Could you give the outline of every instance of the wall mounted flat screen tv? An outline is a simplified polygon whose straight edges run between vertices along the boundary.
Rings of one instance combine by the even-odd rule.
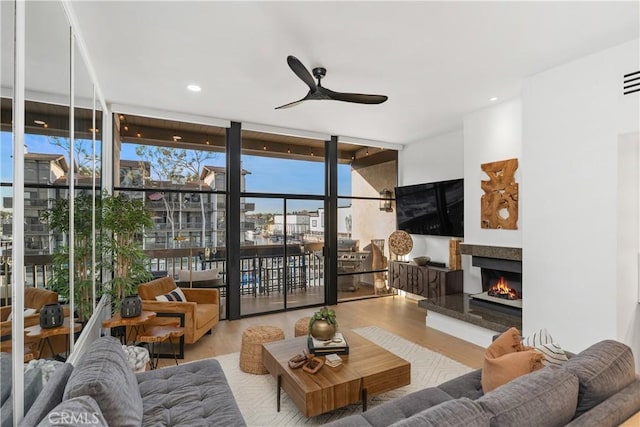
[[[397,229],[406,231],[411,234],[433,235],[457,237],[464,237],[464,179],[459,179],[399,187],[395,188],[396,207]]]

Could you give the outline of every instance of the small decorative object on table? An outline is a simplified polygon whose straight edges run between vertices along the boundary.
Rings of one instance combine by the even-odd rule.
[[[59,303],[54,303],[50,304],[47,304],[42,307],[40,311],[40,328],[45,329],[55,328],[63,325],[64,317],[63,306]]]
[[[302,367],[303,371],[313,374],[317,373],[325,363],[324,359],[312,356],[306,349],[303,349],[303,354],[299,354],[291,358],[288,362],[289,367],[292,369],[297,369]]]
[[[295,369],[299,368],[303,366],[307,363],[309,358],[309,354],[306,349],[304,351],[303,349],[303,354],[299,354],[293,357],[288,361],[288,365],[291,369]]]
[[[307,363],[303,366],[302,370],[311,374],[315,374],[316,373],[321,369],[325,362],[324,359],[316,357],[311,357]]]
[[[342,358],[338,355],[334,353],[330,353],[325,356],[325,364],[332,367],[336,367],[341,365],[342,363]]]
[[[336,333],[332,339],[328,340],[318,340],[310,336],[308,339],[308,344],[309,352],[315,355],[325,355],[333,353],[347,355],[349,354],[349,347],[347,342],[342,333]]]
[[[325,306],[321,309],[313,314],[309,321],[309,334],[318,340],[328,340],[332,339],[336,332],[337,326],[335,311]]]
[[[120,313],[122,318],[129,318],[136,317],[140,315],[142,311],[142,302],[140,297],[136,294],[134,295],[130,295],[125,297],[122,302],[120,308]]]
[[[420,266],[425,266],[431,259],[430,257],[426,256],[423,256],[419,257],[413,258],[414,263]]]

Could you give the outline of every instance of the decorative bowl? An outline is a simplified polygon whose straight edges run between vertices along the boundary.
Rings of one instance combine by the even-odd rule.
[[[423,266],[427,264],[431,259],[430,257],[426,256],[421,256],[419,257],[413,258],[414,263],[420,266]]]

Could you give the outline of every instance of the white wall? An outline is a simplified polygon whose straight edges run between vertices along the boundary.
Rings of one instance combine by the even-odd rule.
[[[617,282],[618,258],[617,226],[619,221],[618,204],[618,139],[620,134],[638,130],[638,95],[622,97],[622,75],[637,70],[639,61],[639,44],[636,40],[532,76],[524,82],[522,97],[523,119],[523,184],[521,188],[523,214],[522,239],[524,249],[523,286],[527,291],[523,309],[523,326],[525,335],[545,326],[563,346],[573,351],[579,351],[598,340],[608,338],[618,339],[632,345],[637,359],[640,354],[640,346],[627,340],[625,331],[636,328],[640,320],[637,306],[629,303],[636,295],[627,295],[627,304],[618,304],[618,291],[631,287]]]
[[[460,130],[429,138],[425,140],[406,145],[404,149],[399,151],[398,164],[398,185],[402,186],[461,178],[464,176],[464,158],[463,154],[464,146],[463,134]],[[417,235],[412,235],[414,244],[413,249],[407,257],[409,259],[419,256],[430,256],[433,261],[449,263],[449,237]]]
[[[640,348],[640,282],[639,265],[640,259],[640,133],[625,134],[619,137],[618,162],[618,218],[617,237],[618,243],[617,256],[618,260],[617,279],[618,286],[617,295],[617,308],[618,316],[617,320],[618,338],[636,348]],[[636,366],[640,371],[640,354],[636,353]]]
[[[522,248],[523,201],[522,195],[522,169],[524,161],[522,154],[522,105],[520,99],[513,99],[466,115],[464,119],[464,139],[465,217],[465,243]],[[482,229],[480,221],[480,206],[482,194],[481,181],[488,180],[488,176],[481,170],[481,164],[503,160],[517,158],[519,163],[515,176],[520,188],[518,230],[498,230]],[[464,268],[464,292],[474,293],[481,292],[480,268],[468,266]],[[523,287],[523,294],[528,294],[527,289]]]

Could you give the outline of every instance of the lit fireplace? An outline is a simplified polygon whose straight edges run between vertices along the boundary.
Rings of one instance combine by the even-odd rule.
[[[515,289],[510,287],[506,279],[502,275],[498,281],[489,288],[487,292],[489,296],[511,300],[515,300],[520,299],[520,297]]]
[[[481,275],[482,293],[472,294],[472,298],[476,303],[479,299],[482,303],[489,303],[493,309],[498,309],[497,306],[502,307],[508,307],[507,311],[512,310],[521,310],[523,301],[522,277],[521,270],[521,263],[517,261],[482,258],[478,260],[474,255],[473,261],[474,265],[480,267],[481,271]]]

